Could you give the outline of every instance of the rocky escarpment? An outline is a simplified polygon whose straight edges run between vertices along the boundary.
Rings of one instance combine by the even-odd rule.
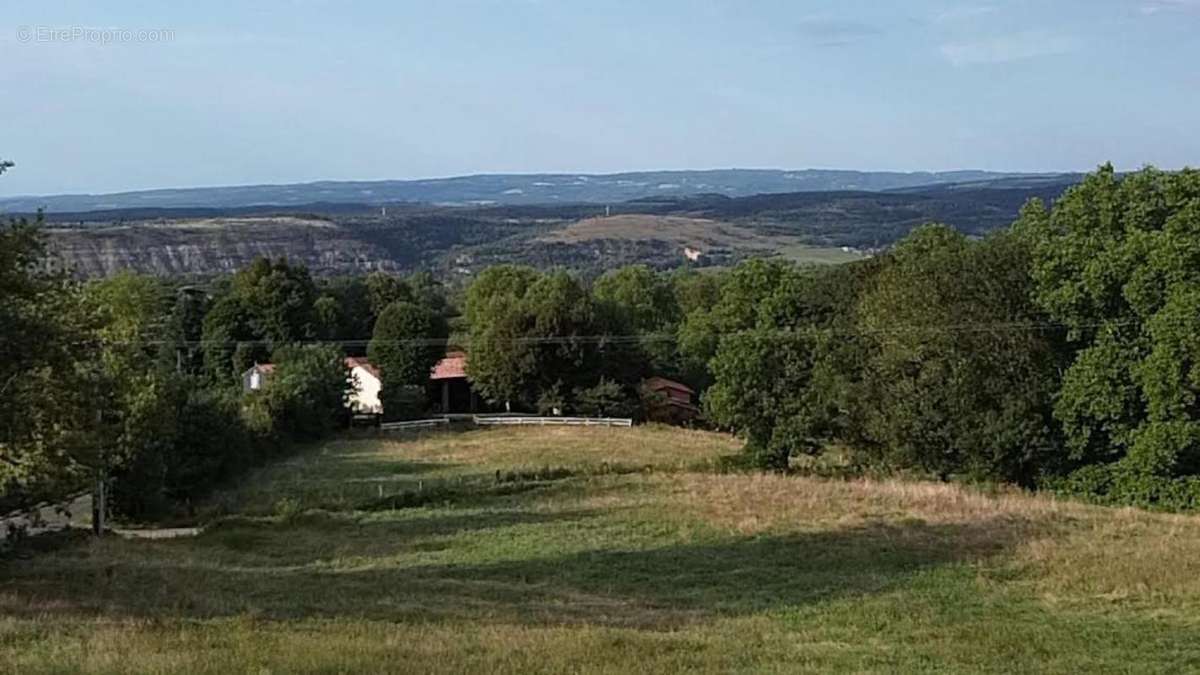
[[[289,217],[247,217],[134,223],[76,228],[51,228],[46,230],[49,264],[83,277],[108,276],[123,270],[167,276],[209,274],[235,270],[262,256],[281,257],[304,264],[316,274],[331,274],[380,269],[394,269],[396,265],[386,251],[333,222],[317,219]]]

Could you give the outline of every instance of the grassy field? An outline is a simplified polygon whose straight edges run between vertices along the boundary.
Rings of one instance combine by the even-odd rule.
[[[822,480],[790,476],[719,473],[719,458],[738,449],[724,436],[660,428],[627,429],[512,429],[331,442],[259,472],[204,507],[210,525],[200,536],[168,540],[79,540],[39,553],[0,561],[0,672],[578,672],[1178,672],[1200,670],[1200,519],[1084,506],[1014,493],[987,494],[939,484]]]
[[[539,237],[540,241],[575,244],[599,240],[648,241],[663,241],[681,250],[686,247],[706,251],[712,248],[729,249],[756,256],[778,255],[788,260],[803,264],[837,264],[864,259],[864,255],[854,251],[846,251],[839,247],[811,245],[798,236],[777,233],[769,234],[762,230],[710,219],[636,214],[625,214],[616,216],[583,219],[564,228],[552,231]]]

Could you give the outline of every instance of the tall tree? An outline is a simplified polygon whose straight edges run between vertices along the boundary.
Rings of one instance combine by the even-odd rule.
[[[350,386],[350,376],[340,350],[330,345],[284,345],[275,350],[272,358],[276,368],[260,396],[278,428],[291,437],[301,441],[318,439],[339,426],[344,419]]]
[[[381,399],[385,413],[391,416],[410,407],[405,400],[414,386],[423,389],[429,378],[431,369],[445,353],[445,343],[448,331],[444,318],[425,307],[411,302],[397,301],[385,308],[375,323],[374,333],[368,349],[368,355],[372,363],[381,370],[383,384]]]
[[[374,316],[378,317],[390,305],[397,302],[414,302],[412,290],[401,277],[381,271],[369,273],[365,280],[369,305]]]
[[[1166,173],[1151,168],[1119,178],[1111,166],[1104,166],[1066,193],[1050,210],[1036,201],[1025,208],[1015,227],[1032,249],[1037,301],[1053,318],[1067,326],[1076,354],[1064,377],[1054,412],[1064,426],[1070,462],[1083,468],[1075,478],[1098,497],[1144,505],[1200,502],[1200,487],[1181,494],[1182,477],[1200,476],[1200,341],[1200,209],[1200,170]]]
[[[204,319],[202,340],[204,347],[206,369],[219,379],[228,380],[257,361],[266,361],[275,347],[316,338],[320,326],[315,307],[317,294],[315,285],[307,269],[301,265],[293,265],[282,259],[274,261],[260,258],[233,276],[225,290],[217,292],[213,306]]]
[[[1057,371],[1054,333],[1029,298],[1032,290],[1028,256],[1022,243],[1009,234],[998,234],[976,243],[948,227],[931,225],[918,229],[896,246],[859,308],[858,332],[868,346],[863,364],[866,410],[863,430],[876,458],[895,466],[920,468],[943,477],[955,474],[1030,484],[1053,462],[1057,440],[1051,430],[1050,412]]]
[[[496,403],[534,407],[540,399],[547,406],[550,400],[571,406],[568,396],[598,384],[602,377],[615,382],[628,393],[632,392],[636,374],[631,371],[627,352],[620,342],[611,338],[611,330],[588,290],[578,279],[562,271],[540,275],[528,268],[501,267],[482,274],[467,292],[467,313],[470,320],[470,351],[468,373],[477,389],[487,398]]]
[[[87,383],[80,365],[94,361],[95,345],[89,334],[89,317],[68,279],[48,273],[40,266],[43,252],[39,231],[40,215],[34,223],[21,218],[0,226],[0,509],[4,511],[81,487],[90,476],[81,460],[86,458],[92,446],[89,436],[92,420]]]
[[[836,318],[852,306],[858,291],[854,275],[843,272],[852,268],[804,269],[781,263],[750,262],[736,268],[721,290],[721,297],[710,319],[716,346],[710,365],[715,384],[706,393],[705,404],[711,418],[719,424],[732,428],[747,439],[748,449],[762,465],[785,468],[791,455],[819,453],[833,432],[828,407],[833,394],[827,390],[839,381],[822,375],[821,366],[831,366],[823,351],[840,342],[827,335]]]
[[[431,369],[444,354],[447,329],[444,319],[427,308],[411,302],[398,301],[388,306],[377,320],[368,352],[370,360],[382,370],[386,382],[402,385],[425,385]]]
[[[594,282],[592,292],[596,302],[597,316],[605,332],[628,338],[639,338],[636,343],[616,342],[613,346],[621,345],[630,347],[622,358],[631,364],[631,372],[646,371],[678,377],[681,369],[674,337],[680,317],[679,307],[669,279],[644,265],[630,265],[606,273]]]

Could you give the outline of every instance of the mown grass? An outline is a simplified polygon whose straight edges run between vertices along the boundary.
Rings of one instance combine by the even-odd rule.
[[[791,476],[716,472],[720,458],[738,449],[726,436],[662,428],[623,429],[512,429],[334,441],[253,475],[208,505],[209,528],[196,538],[167,540],[82,540],[34,556],[0,561],[0,672],[520,672],[1168,672],[1200,669],[1200,519],[1085,506],[1012,492],[986,494],[955,486],[893,481],[831,481]]]

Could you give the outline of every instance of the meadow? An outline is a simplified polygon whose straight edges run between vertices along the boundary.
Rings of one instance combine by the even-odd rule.
[[[740,447],[726,435],[650,426],[630,429],[527,428],[339,438],[257,471],[199,506],[200,535],[167,539],[52,537],[0,559],[0,672],[416,672],[1159,672],[1200,670],[1200,518],[1095,507],[1014,491],[897,480],[842,480],[730,470],[724,460]]]

